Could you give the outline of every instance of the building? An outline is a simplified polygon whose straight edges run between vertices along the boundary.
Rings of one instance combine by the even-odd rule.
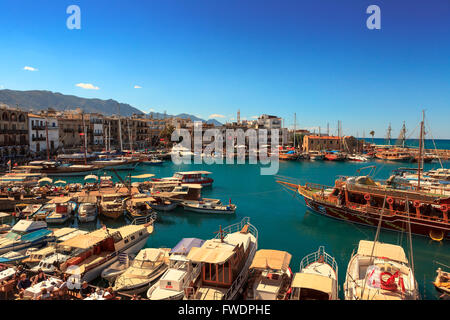
[[[28,113],[17,108],[13,109],[5,105],[0,105],[0,162],[5,162],[5,159],[25,157],[29,152],[28,122]]]
[[[55,114],[51,112],[41,112],[41,114],[28,114],[28,121],[30,149],[31,152],[38,154],[48,150],[52,154],[56,153],[59,146],[59,132],[58,121]]]
[[[309,152],[310,151],[330,151],[337,150],[347,152],[349,153],[362,152],[363,148],[363,144],[359,140],[352,136],[348,136],[342,137],[324,135],[326,136],[312,135],[305,135],[303,139],[303,151]]]

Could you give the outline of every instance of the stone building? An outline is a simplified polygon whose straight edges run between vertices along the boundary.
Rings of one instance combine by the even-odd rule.
[[[26,156],[29,152],[28,120],[28,114],[26,111],[15,108],[11,108],[6,105],[0,105],[0,162],[4,162],[6,159],[13,158],[18,158]]]

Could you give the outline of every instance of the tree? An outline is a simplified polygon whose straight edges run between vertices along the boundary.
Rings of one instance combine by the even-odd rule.
[[[372,132],[371,130],[369,134],[372,136],[372,144],[375,142],[373,141],[375,132],[372,130]]]

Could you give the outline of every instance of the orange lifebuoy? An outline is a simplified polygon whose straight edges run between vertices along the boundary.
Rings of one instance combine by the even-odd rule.
[[[448,206],[446,204],[442,204],[440,208],[442,212],[447,212],[448,210]]]
[[[366,193],[364,196],[364,198],[366,201],[370,201],[371,199],[371,198],[370,194]]]
[[[394,201],[393,198],[389,197],[387,199],[387,203],[391,205],[395,202]]]
[[[413,202],[413,206],[416,208],[418,208],[422,205],[421,204],[420,202],[416,200],[416,201]]]

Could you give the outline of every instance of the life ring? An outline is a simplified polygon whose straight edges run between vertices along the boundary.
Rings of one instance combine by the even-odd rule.
[[[389,197],[387,199],[387,203],[390,205],[392,205],[394,202],[393,198]]]
[[[371,199],[371,198],[370,194],[366,193],[364,196],[364,198],[366,201],[370,201]]]
[[[422,205],[421,204],[420,202],[416,200],[416,201],[413,202],[413,206],[416,208],[418,208]]]
[[[434,241],[438,241],[439,242],[443,240],[444,236],[444,232],[440,230],[441,231],[430,230],[429,233],[430,238]]]
[[[447,212],[448,210],[448,206],[445,204],[444,204],[440,206],[441,211],[443,212]]]
[[[397,277],[398,277],[398,272],[392,274],[388,272],[382,272],[380,275],[380,287],[385,290],[392,291],[397,291],[397,284],[396,284],[394,279]],[[388,276],[387,280],[385,280],[383,279],[387,276]]]

